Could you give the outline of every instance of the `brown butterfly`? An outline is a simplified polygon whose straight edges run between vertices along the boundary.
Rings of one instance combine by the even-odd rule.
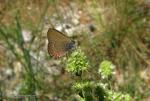
[[[62,33],[56,30],[57,29],[49,28],[48,33],[47,31],[48,45],[48,52],[50,55],[51,56],[55,58],[58,58],[63,56],[67,54],[65,53],[69,53],[68,52],[73,50],[74,48],[75,50],[75,42],[70,38],[66,36]]]

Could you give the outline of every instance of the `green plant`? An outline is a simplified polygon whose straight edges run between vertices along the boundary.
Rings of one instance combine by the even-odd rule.
[[[78,51],[73,52],[67,60],[66,65],[66,70],[69,72],[76,73],[80,73],[88,68],[88,62],[86,57],[84,53],[84,51],[83,53],[81,49],[76,50]]]
[[[112,64],[113,63],[107,60],[105,60],[101,62],[99,66],[99,72],[98,70],[97,76],[98,74],[98,73],[102,76],[102,80],[101,78],[98,82],[92,80],[88,80],[88,78],[84,78],[83,80],[83,75],[80,75],[81,79],[80,79],[73,84],[72,89],[78,96],[79,94],[79,101],[112,101],[110,100],[119,101],[130,101],[131,99],[130,95],[128,94],[124,94],[120,92],[116,91],[113,90],[115,89],[110,89],[111,80],[110,76],[113,76],[114,68],[115,66]],[[78,49],[77,51],[73,52],[69,58],[68,59],[66,63],[67,63],[66,66],[67,64],[66,70],[69,72],[75,73],[79,71],[87,70],[88,69],[87,67],[89,63],[87,63],[86,57],[84,53],[80,50],[82,49]],[[104,81],[103,83],[103,79],[106,79],[105,83]],[[87,74],[90,75],[90,73]]]
[[[43,27],[43,20],[42,20],[46,13],[48,8],[49,4],[47,4],[44,10],[36,27],[31,32],[32,36],[30,42],[29,42],[30,44],[28,46],[24,39],[23,33],[23,29],[22,18],[21,18],[19,10],[16,10],[15,15],[15,17],[11,18],[15,21],[13,23],[9,23],[8,25],[4,23],[1,23],[0,26],[0,37],[1,41],[5,43],[3,46],[10,52],[9,57],[9,58],[13,60],[13,61],[10,62],[17,61],[20,63],[24,70],[22,70],[23,72],[24,73],[20,75],[24,78],[21,78],[22,82],[20,83],[22,84],[20,88],[18,86],[19,90],[15,90],[18,91],[17,94],[26,95],[36,95],[36,92],[40,84],[38,83],[41,81],[37,81],[36,76],[37,71],[33,70],[34,67],[32,63],[30,62],[32,61],[31,57],[31,47],[33,47],[33,43],[38,32],[42,31]],[[9,61],[7,61],[8,63],[9,65]],[[10,67],[12,66],[11,64]],[[37,65],[38,67],[38,64]]]

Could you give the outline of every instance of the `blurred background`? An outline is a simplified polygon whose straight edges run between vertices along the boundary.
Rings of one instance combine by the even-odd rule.
[[[47,34],[48,28],[54,27],[56,29],[62,32],[66,35],[74,39],[85,54],[90,64],[89,73],[86,75],[90,75],[97,80],[96,73],[100,63],[104,60],[109,60],[116,66],[112,86],[113,89],[130,94],[137,101],[150,101],[150,28],[150,0],[0,0],[0,94],[4,96],[5,101],[12,101],[11,97],[19,95],[31,95],[29,94],[37,95],[39,101],[74,101],[75,95],[70,88],[71,84],[76,81],[68,72],[64,71],[65,65],[63,59],[54,59],[50,57],[47,51]]]

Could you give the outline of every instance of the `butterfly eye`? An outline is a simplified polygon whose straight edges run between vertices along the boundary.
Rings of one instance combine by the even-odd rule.
[[[66,44],[65,47],[65,51],[73,50],[75,47],[75,41],[71,41],[71,42]]]

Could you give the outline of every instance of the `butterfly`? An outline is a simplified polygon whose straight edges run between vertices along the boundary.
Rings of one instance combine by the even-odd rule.
[[[65,55],[69,52],[75,49],[75,41],[74,41],[69,37],[65,35],[57,30],[53,28],[49,28],[47,33],[48,43],[48,51],[49,55],[55,58],[57,58],[61,57]]]

